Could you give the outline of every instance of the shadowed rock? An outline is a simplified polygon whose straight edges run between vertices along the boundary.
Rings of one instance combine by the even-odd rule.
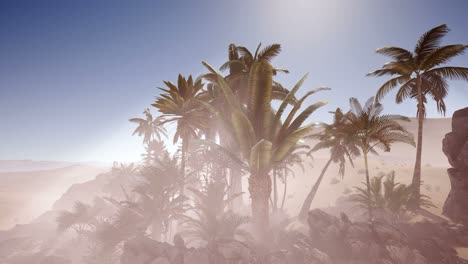
[[[451,184],[451,189],[445,202],[443,209],[443,214],[455,221],[468,226],[468,142],[468,107],[454,112],[452,119],[452,132],[447,133],[443,141],[443,151],[452,167],[448,169],[448,173]]]
[[[458,257],[457,253],[453,247],[463,243],[462,238],[463,230],[453,230],[454,227],[444,223],[438,223],[424,222],[391,224],[383,220],[374,220],[370,222],[352,222],[343,214],[338,218],[330,215],[317,208],[309,212],[308,222],[310,230],[310,235],[314,247],[328,255],[334,261],[331,263],[355,263],[366,264],[376,263],[425,264],[455,264],[468,263]]]

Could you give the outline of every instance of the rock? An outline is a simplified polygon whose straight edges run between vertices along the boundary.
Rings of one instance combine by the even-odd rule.
[[[56,256],[50,255],[52,256],[47,256],[41,259],[39,263],[40,264],[71,264],[72,262],[68,259],[62,257]]]
[[[123,252],[121,256],[121,264],[140,264],[151,263],[159,259],[164,258],[169,258],[170,255],[177,255],[170,252],[174,249],[170,244],[156,241],[145,237],[138,237],[124,243]]]
[[[454,221],[468,226],[468,204],[468,107],[454,112],[452,119],[452,132],[447,133],[443,141],[443,151],[452,167],[448,169],[449,178],[451,183],[451,189],[444,204],[443,210],[443,214]]]
[[[138,237],[126,242],[124,246],[121,258],[121,264],[144,264],[148,263],[155,264],[200,264],[215,263],[223,264],[224,263],[243,263],[247,261],[250,256],[250,252],[248,247],[242,243],[237,241],[226,241],[218,245],[218,255],[213,252],[209,252],[207,248],[196,249],[194,248],[187,248],[183,239],[179,234],[174,237],[174,245],[156,241],[146,237]]]
[[[344,214],[339,218],[329,215],[319,209],[310,210],[308,220],[310,231],[311,245],[330,257],[332,263],[374,263],[391,264],[395,263],[408,264],[457,264],[466,262],[458,257],[454,247],[464,243],[466,235],[458,226],[445,223],[420,222],[412,223],[391,223],[381,219],[373,220],[369,222],[351,222]]]

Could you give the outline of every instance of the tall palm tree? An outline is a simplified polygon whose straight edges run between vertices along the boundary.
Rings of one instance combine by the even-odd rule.
[[[447,80],[464,80],[468,81],[468,68],[460,67],[442,66],[450,61],[454,57],[463,54],[468,45],[459,44],[440,46],[441,40],[448,33],[449,29],[445,24],[434,28],[428,31],[422,35],[416,45],[414,52],[398,47],[386,47],[375,50],[378,53],[389,57],[393,60],[387,63],[380,69],[368,74],[370,76],[384,76],[386,75],[394,77],[381,86],[376,95],[376,100],[381,100],[388,92],[397,87],[399,87],[396,97],[396,102],[400,103],[406,99],[416,99],[417,105],[418,131],[416,157],[412,185],[414,189],[414,206],[418,208],[418,202],[417,197],[419,197],[421,181],[421,166],[423,131],[423,122],[425,114],[425,104],[427,101],[427,96],[431,97],[436,103],[439,112],[445,114],[446,108],[444,100],[448,92],[448,87]]]
[[[294,149],[298,141],[311,131],[314,125],[302,126],[305,121],[314,111],[328,102],[322,101],[309,106],[297,116],[296,115],[306,98],[315,93],[326,88],[316,89],[305,94],[292,108],[283,123],[282,116],[286,108],[294,98],[295,94],[303,82],[305,78],[301,79],[282,102],[275,114],[272,108],[272,84],[273,68],[268,60],[261,59],[254,62],[250,70],[248,83],[249,99],[248,104],[241,104],[223,77],[207,63],[203,63],[208,70],[216,75],[219,86],[226,102],[226,109],[222,112],[217,112],[210,104],[205,104],[206,108],[214,112],[227,131],[232,133],[232,137],[238,145],[243,159],[247,161],[250,174],[249,179],[249,190],[252,201],[252,212],[253,220],[262,235],[269,223],[269,201],[272,183],[269,174],[274,165],[282,162]]]
[[[228,61],[220,67],[221,71],[229,70],[229,74],[224,77],[225,81],[228,83],[234,94],[239,100],[241,104],[247,104],[249,100],[249,80],[250,70],[255,62],[261,60],[271,61],[274,57],[278,56],[281,51],[281,44],[275,44],[269,45],[260,50],[261,42],[254,53],[245,47],[230,44],[228,50]],[[217,75],[211,72],[200,76],[208,81],[207,90],[203,96],[213,99],[210,100],[212,105],[222,111],[225,106],[225,101],[217,81]],[[224,147],[228,148],[234,153],[239,153],[238,145],[233,140],[229,140],[229,132],[225,131],[223,127],[217,126],[216,122],[209,127],[214,127],[220,137],[221,143]],[[242,174],[238,168],[232,167],[229,174],[232,184],[232,189],[234,193],[242,192],[241,178]],[[278,82],[274,80],[272,82],[272,99],[283,100],[290,91],[285,88]],[[288,73],[287,69],[278,68],[273,68],[273,76],[280,72]],[[242,205],[242,197],[238,197],[233,204]]]
[[[322,170],[320,175],[311,189],[303,203],[299,215],[299,219],[306,220],[307,215],[313,200],[324,177],[325,173],[332,162],[339,164],[339,172],[342,177],[345,172],[346,157],[353,167],[353,158],[361,154],[356,144],[354,135],[349,134],[349,130],[347,130],[348,121],[345,114],[338,108],[334,113],[334,119],[332,124],[322,124],[323,129],[319,134],[315,134],[309,137],[320,141],[312,148],[311,152],[323,149],[330,149],[330,157]]]
[[[356,98],[350,98],[351,111],[346,116],[348,125],[346,125],[347,133],[353,137],[352,141],[359,147],[364,158],[367,191],[370,193],[370,181],[368,159],[368,154],[371,153],[377,154],[377,148],[387,152],[391,150],[391,144],[399,142],[406,143],[414,146],[414,141],[413,137],[399,122],[403,121],[408,122],[409,118],[398,115],[391,115],[381,114],[383,110],[382,105],[374,100],[374,97],[370,97],[363,107]],[[372,217],[372,208],[370,203],[368,206],[370,219]]]
[[[190,138],[195,138],[199,137],[200,131],[203,127],[206,127],[206,114],[198,102],[198,98],[203,87],[201,79],[194,81],[191,75],[187,78],[186,78],[179,74],[177,85],[167,81],[164,82],[167,88],[158,88],[163,92],[152,106],[156,107],[163,115],[165,119],[162,123],[163,124],[175,122],[177,125],[176,131],[174,135],[173,142],[175,145],[181,138],[182,144],[181,167],[182,175],[185,175],[186,168],[185,163],[185,154],[187,150]]]

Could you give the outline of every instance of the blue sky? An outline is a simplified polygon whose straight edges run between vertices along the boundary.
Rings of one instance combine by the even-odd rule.
[[[254,49],[260,41],[264,44],[281,43],[284,51],[273,63],[277,66],[288,68],[292,73],[278,77],[288,88],[308,72],[309,76],[301,92],[320,86],[329,86],[334,90],[315,96],[309,101],[329,99],[331,103],[315,115],[312,120],[328,120],[328,112],[339,106],[346,107],[351,96],[364,100],[373,95],[386,78],[367,78],[364,74],[383,65],[387,59],[374,53],[375,48],[391,45],[412,49],[421,33],[445,22],[452,30],[445,39],[445,43],[468,43],[468,1],[384,1],[364,0],[342,1],[333,0],[321,1],[309,0],[205,1],[0,1],[0,159],[19,159],[89,161],[136,160],[142,151],[140,139],[130,136],[134,127],[127,119],[137,116],[154,101],[163,80],[176,80],[178,73],[198,75],[205,71],[200,62],[205,60],[218,68],[225,60],[228,43],[234,43]],[[463,82],[450,82],[450,94],[447,100],[449,116],[454,110],[468,106],[468,84]],[[413,102],[395,106],[392,94],[384,100],[386,112],[415,116],[415,107]],[[468,67],[468,54],[451,61],[455,65]],[[429,110],[429,117],[439,117],[432,104]]]

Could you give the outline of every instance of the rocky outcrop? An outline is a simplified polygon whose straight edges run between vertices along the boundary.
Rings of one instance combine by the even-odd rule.
[[[391,224],[382,220],[374,220],[370,222],[351,222],[344,213],[340,218],[327,214],[318,208],[309,212],[308,222],[311,241],[311,247],[316,248],[329,256],[334,263],[358,263],[362,264],[381,263],[390,264],[394,263],[409,264],[456,264],[467,263],[459,257],[450,242],[457,244],[461,241],[454,241],[455,234],[461,234],[462,230],[451,230],[452,227],[442,223],[433,223],[427,222],[411,223]]]
[[[452,119],[452,131],[446,134],[445,138],[443,140],[443,151],[452,167],[448,169],[448,173],[451,184],[451,190],[445,202],[443,209],[443,214],[456,222],[458,222],[468,226],[468,107],[454,112]]]

